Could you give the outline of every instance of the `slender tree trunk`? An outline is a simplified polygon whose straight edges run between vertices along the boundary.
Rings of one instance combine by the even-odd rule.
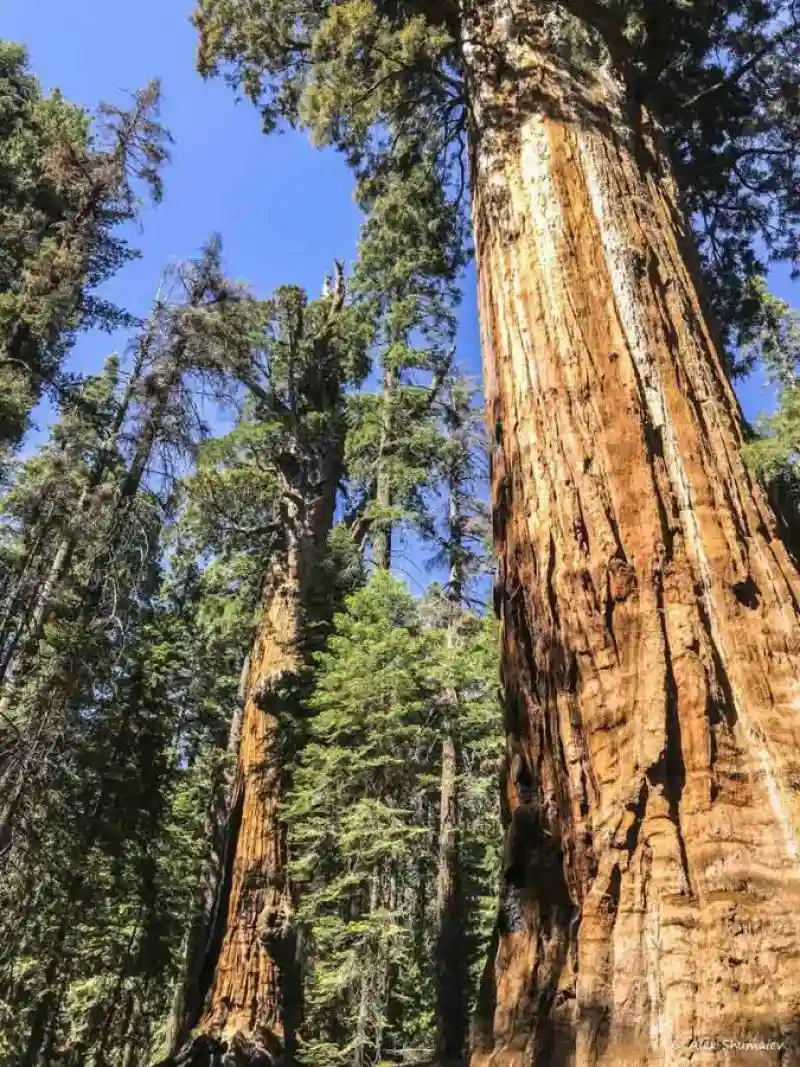
[[[7,722],[26,680],[25,669],[37,647],[54,606],[55,597],[68,573],[81,531],[80,520],[85,518],[115,450],[148,349],[146,338],[142,343],[133,374],[122,398],[108,437],[82,490],[76,506],[77,519],[59,542],[45,580],[29,612],[24,627],[26,637],[14,656],[6,662],[0,699],[0,717]],[[49,665],[49,672],[40,682],[34,695],[38,704],[38,714],[30,717],[0,765],[0,857],[9,848],[18,825],[25,796],[34,790],[38,769],[47,763],[42,753],[52,742],[47,736],[68,698],[71,682],[65,687],[61,678],[56,679],[61,664],[57,660]],[[105,559],[111,557],[121,535],[117,514],[135,498],[154,448],[173,392],[182,378],[185,343],[180,339],[169,353],[167,364],[154,371],[154,394],[129,467],[122,481],[112,514],[111,528],[102,547]],[[97,608],[99,594],[95,576],[95,585],[84,590],[79,619],[86,624]]]
[[[36,590],[36,579],[32,574],[40,561],[46,535],[49,531],[54,511],[54,501],[45,499],[45,491],[37,502],[31,517],[31,545],[22,564],[16,571],[6,568],[3,578],[2,598],[4,605],[0,621],[0,683],[4,676],[9,659],[13,654],[19,640],[21,627],[19,616],[23,615],[23,626],[27,600],[32,589]],[[62,456],[66,451],[66,443],[62,442],[60,450]]]
[[[56,932],[54,953],[48,963],[44,973],[44,990],[40,995],[31,1017],[28,1039],[19,1067],[34,1067],[39,1063],[48,1043],[52,1038],[52,1032],[56,1022],[54,1017],[59,1004],[62,991],[61,981],[62,977],[61,972],[64,966],[63,950],[67,927],[63,926]]]
[[[96,1035],[89,1045],[94,1047],[93,1067],[106,1067],[108,1061],[109,1047],[115,1044],[115,1036],[122,1044],[128,1029],[133,1003],[133,994],[131,990],[125,991],[125,985],[140,937],[141,915],[140,911],[120,964],[111,994],[104,1002],[97,1004],[102,1014],[102,1020],[97,1028]]]
[[[463,1062],[466,1047],[467,1019],[465,928],[458,793],[458,754],[455,733],[452,726],[446,732],[442,746],[442,764],[440,794],[440,827],[436,895],[437,928],[436,934],[437,1010],[437,1062],[443,1065]]]
[[[37,1067],[52,1067],[56,1053],[56,1043],[58,1036],[59,1026],[58,1005],[57,1002],[50,1016],[41,1050],[37,1062]],[[58,992],[59,998],[63,993],[63,988],[60,988]]]
[[[210,845],[208,861],[202,873],[195,917],[187,936],[181,977],[176,986],[169,1024],[167,1044],[171,1054],[175,1055],[185,1044],[201,1013],[210,978],[208,974],[208,962],[212,957],[215,934],[227,917],[222,912],[224,886],[232,857],[232,845],[236,827],[234,821],[237,797],[236,780],[225,774],[215,788],[208,820],[207,835]],[[250,671],[249,657],[243,667],[239,693],[240,704],[235,709],[230,728],[227,748],[229,757],[235,766],[238,760],[244,702]]]
[[[353,1067],[364,1067],[375,1057],[369,1054],[374,1052],[374,1030],[376,1011],[375,1007],[378,993],[379,948],[378,944],[372,944],[372,959],[368,956],[363,965],[355,1039],[353,1043]],[[378,908],[380,891],[380,871],[376,869],[371,876],[368,905],[368,916],[374,915]]]
[[[36,643],[41,636],[54,604],[54,598],[69,571],[73,553],[79,538],[85,533],[83,526],[88,510],[116,452],[120,433],[132,403],[147,353],[147,342],[141,344],[128,382],[118,405],[106,439],[100,448],[80,494],[66,532],[58,543],[44,581],[39,587],[35,596],[24,612],[13,641],[0,659],[0,681],[7,691],[0,703],[0,712],[7,712],[10,702],[10,689],[13,683],[18,663],[13,655],[22,642],[20,652],[24,652],[26,643]],[[149,440],[147,456],[152,450],[153,441]]]
[[[396,384],[396,374],[391,370],[385,369],[383,373],[383,404],[381,438],[379,447],[378,464],[376,479],[376,505],[382,514],[372,535],[372,549],[374,565],[379,569],[389,570],[391,566],[393,524],[387,514],[392,505],[391,472],[388,465],[388,457],[391,446],[392,426],[392,408]]]
[[[141,1035],[140,1031],[141,1015],[141,1006],[135,993],[131,990],[128,994],[129,998],[126,1008],[125,1023],[122,1029],[124,1043],[122,1057],[120,1063],[122,1067],[136,1067],[139,1055]]]
[[[502,907],[475,1034],[474,1065],[689,1065],[757,1062],[722,1049],[722,1041],[792,1041],[800,1014],[800,714],[800,584],[763,496],[741,463],[741,416],[698,295],[689,234],[657,129],[645,113],[629,120],[616,83],[600,69],[580,83],[545,43],[541,4],[483,4],[465,50],[471,73],[474,219],[489,425],[495,442],[492,480],[498,572],[496,600],[503,627],[509,758],[505,781],[507,832]],[[796,1052],[761,1052],[758,1063],[795,1063]]]
[[[258,1065],[293,1059],[300,1008],[300,984],[293,919],[294,905],[286,868],[286,836],[279,814],[285,770],[280,715],[291,711],[299,672],[308,661],[308,603],[310,588],[333,519],[336,479],[331,476],[320,495],[298,514],[292,506],[285,522],[286,551],[277,551],[266,576],[260,625],[250,653],[232,804],[230,862],[223,881],[220,905],[224,919],[205,958],[203,1011],[189,1043],[167,1063],[208,1065],[214,1063],[222,1047],[233,1048],[237,1064]]]
[[[459,693],[454,689],[447,694],[449,709],[443,737],[441,759],[439,850],[436,887],[437,1063],[450,1064],[463,1062],[467,1044],[467,992],[468,972],[464,890],[462,873],[461,832],[459,800],[459,757],[455,718],[458,710]],[[465,582],[461,506],[461,481],[463,473],[457,460],[449,479],[449,546],[451,558],[448,600],[449,615],[447,640],[450,650],[457,645],[457,628]]]

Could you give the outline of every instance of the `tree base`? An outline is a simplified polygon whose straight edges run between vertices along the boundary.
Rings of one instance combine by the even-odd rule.
[[[238,1032],[231,1040],[222,1040],[206,1035],[199,1035],[191,1039],[188,1044],[176,1054],[152,1066],[155,1067],[280,1067],[282,1059]]]

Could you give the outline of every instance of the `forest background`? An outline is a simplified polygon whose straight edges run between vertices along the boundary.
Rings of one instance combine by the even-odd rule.
[[[236,106],[228,85],[202,82],[194,67],[195,38],[183,3],[147,3],[116,9],[88,0],[68,4],[47,0],[35,3],[11,3],[0,18],[0,37],[22,43],[30,51],[30,65],[46,91],[58,88],[68,100],[91,109],[102,99],[125,107],[127,94],[155,77],[162,79],[163,103],[160,119],[175,140],[165,178],[165,198],[158,206],[144,210],[129,238],[144,254],[117,273],[101,294],[134,315],[146,316],[167,263],[177,264],[195,255],[212,232],[223,236],[225,274],[245,281],[260,298],[287,282],[303,286],[313,300],[337,258],[351,271],[361,220],[352,196],[352,177],[337,154],[313,150],[302,133],[264,139],[248,105]],[[474,274],[468,267],[461,278],[463,297],[459,317],[458,359],[461,370],[480,377]],[[81,334],[65,369],[82,375],[98,373],[110,350],[124,352],[127,335]],[[425,567],[429,555],[413,538],[392,555],[392,568],[418,594],[423,592],[431,576]],[[748,379],[740,379],[736,388],[749,420],[770,407],[774,399],[759,367]],[[37,426],[27,439],[23,456],[45,437],[51,412],[45,403],[36,411]],[[786,270],[772,270],[769,286],[775,295],[791,302],[792,282]],[[97,1063],[103,1062],[112,1024],[102,1025]],[[117,1049],[125,1063],[138,1038]],[[330,1050],[321,1046],[315,1051],[323,1060]],[[412,1041],[416,1035],[409,1027],[403,1035]]]
[[[248,102],[238,103],[222,81],[198,79],[195,65],[196,32],[188,21],[193,4],[179,0],[142,0],[134,6],[81,0],[6,0],[0,13],[0,36],[28,46],[33,68],[46,90],[59,87],[68,100],[92,109],[101,98],[118,102],[156,76],[163,84],[162,121],[175,139],[163,203],[143,211],[144,228],[133,243],[144,253],[106,284],[103,293],[137,315],[146,315],[166,263],[192,256],[212,231],[224,236],[226,270],[231,277],[245,279],[257,294],[266,295],[279,285],[290,281],[317,295],[335,257],[349,263],[354,256],[361,215],[353,198],[352,175],[334,149],[313,149],[304,132],[285,132],[280,137],[264,138]],[[463,276],[458,341],[459,360],[465,372],[480,375],[480,355],[474,273],[470,266]],[[748,420],[772,409],[774,397],[759,366],[737,384],[737,392]],[[96,373],[113,345],[105,334],[81,334],[69,365],[78,372]],[[769,271],[770,291],[793,305],[794,286],[788,265],[776,264]],[[426,579],[412,553],[395,564],[418,592]]]
[[[125,106],[126,96],[155,78],[161,79],[163,92],[161,120],[174,138],[163,203],[143,206],[142,229],[132,228],[132,242],[143,254],[103,286],[103,295],[140,317],[147,315],[166,264],[191,258],[212,232],[224,239],[224,264],[229,277],[245,280],[256,295],[267,296],[280,284],[297,284],[317,298],[336,257],[349,267],[354,259],[361,215],[353,196],[352,174],[334,149],[316,150],[303,132],[286,131],[276,138],[264,138],[249,102],[238,103],[222,80],[201,80],[195,67],[196,30],[188,23],[193,4],[178,0],[145,0],[134,7],[91,0],[8,0],[0,14],[0,36],[28,47],[32,66],[45,91],[58,87],[69,101],[92,110],[101,99]],[[471,268],[465,271],[458,340],[459,363],[464,372],[480,376],[480,354],[474,274]],[[80,334],[68,368],[81,373],[96,373],[116,342],[122,354],[127,335]],[[395,564],[418,594],[429,581],[415,556],[401,552]],[[38,421],[43,424],[49,410],[44,406]]]

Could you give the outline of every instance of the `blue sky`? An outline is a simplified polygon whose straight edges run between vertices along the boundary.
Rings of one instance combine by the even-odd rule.
[[[236,105],[232,92],[222,82],[203,82],[194,70],[194,32],[188,21],[192,0],[137,0],[136,4],[89,0],[6,0],[0,19],[1,36],[21,41],[29,49],[32,67],[47,88],[59,87],[68,99],[91,108],[102,98],[123,102],[125,94],[160,76],[164,95],[162,119],[175,138],[173,162],[166,174],[165,202],[144,214],[144,230],[133,238],[145,254],[142,260],[122,271],[107,289],[135,313],[146,311],[165,263],[192,255],[213,230],[222,233],[228,270],[265,295],[278,284],[292,281],[306,286],[316,296],[334,257],[348,258],[353,254],[359,219],[350,194],[350,180],[342,161],[333,153],[313,152],[300,134],[264,138],[255,109],[245,103]],[[108,344],[102,337],[80,343],[77,359],[83,366],[101,357]]]
[[[360,218],[352,197],[352,182],[341,158],[332,151],[312,150],[302,133],[263,137],[256,112],[248,102],[236,103],[232,91],[220,81],[204,82],[194,70],[195,34],[188,20],[193,0],[138,0],[133,4],[109,0],[5,0],[0,11],[0,36],[22,42],[29,48],[32,67],[47,89],[59,87],[69,99],[91,108],[101,99],[118,101],[156,76],[162,78],[164,98],[163,120],[175,138],[173,162],[166,175],[166,196],[161,206],[145,211],[142,231],[134,236],[144,258],[128,266],[107,286],[106,294],[135,313],[146,313],[165,264],[191,256],[213,231],[222,234],[228,273],[250,284],[259,295],[266,295],[280,283],[300,283],[315,297],[334,258],[353,259]],[[479,372],[479,349],[474,282],[471,272],[466,279],[460,331],[460,359],[469,373]],[[108,352],[123,346],[124,339],[91,334],[80,339],[71,362],[75,369],[95,370]],[[770,396],[759,377],[739,388],[746,414],[751,417],[770,406]],[[770,279],[776,292],[790,301],[795,288],[782,268]]]
[[[335,257],[349,261],[355,252],[359,223],[350,176],[338,153],[311,149],[304,134],[290,133],[264,137],[257,112],[248,102],[237,103],[231,89],[218,79],[204,82],[194,70],[195,32],[188,22],[193,0],[139,0],[131,4],[110,0],[5,0],[0,11],[0,35],[27,45],[33,70],[48,89],[59,87],[67,98],[90,108],[103,98],[118,101],[156,76],[162,79],[164,103],[161,119],[174,136],[173,162],[166,172],[166,197],[158,208],[145,212],[143,230],[135,241],[145,254],[143,260],[125,269],[107,289],[135,313],[145,312],[157,287],[160,271],[167,262],[192,255],[212,231],[222,234],[228,271],[265,296],[279,284],[296,282],[317,296]],[[478,371],[475,302],[471,284],[463,340],[472,370]],[[109,347],[106,338],[82,340],[76,355],[80,366],[93,365]]]
[[[212,231],[221,233],[228,274],[251,285],[258,295],[267,296],[278,284],[297,283],[317,297],[335,258],[353,260],[361,218],[352,198],[352,180],[339,154],[312,149],[304,134],[287,133],[266,138],[261,132],[258,114],[249,102],[237,103],[231,89],[220,80],[203,81],[195,71],[195,32],[188,21],[194,0],[17,0],[0,0],[0,36],[23,43],[30,53],[31,67],[46,89],[60,88],[66,98],[91,109],[102,99],[118,102],[156,76],[162,80],[163,98],[162,120],[175,139],[163,203],[145,212],[141,232],[132,234],[132,242],[144,252],[141,259],[125,267],[102,292],[137,315],[147,313],[165,264],[192,256]],[[466,283],[459,347],[463,366],[477,376],[480,363],[474,281],[471,273]],[[70,367],[82,371],[96,371],[109,351],[124,351],[125,335],[112,338],[100,333],[80,337]],[[412,542],[407,551],[398,546],[396,566],[419,592],[427,580],[417,547]],[[48,412],[42,411],[38,420],[43,429]],[[31,448],[41,436],[33,434]]]

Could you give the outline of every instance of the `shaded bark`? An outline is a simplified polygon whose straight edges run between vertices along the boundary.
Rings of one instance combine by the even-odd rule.
[[[226,917],[222,909],[224,887],[231,874],[232,846],[236,833],[237,800],[236,781],[229,776],[221,779],[215,786],[206,832],[210,844],[208,860],[201,876],[195,915],[187,935],[181,977],[176,986],[168,1027],[167,1046],[173,1056],[186,1044],[193,1027],[200,1016],[210,980],[209,965],[213,966],[213,946],[219,939]],[[240,704],[235,710],[232,718],[227,747],[228,755],[235,767],[238,759],[245,694],[250,671],[249,657],[243,667],[239,693]]]
[[[388,515],[392,505],[392,479],[389,464],[389,454],[392,447],[392,409],[396,384],[396,374],[392,371],[386,368],[383,373],[382,416],[381,435],[377,465],[375,503],[379,511],[379,517],[372,535],[372,552],[374,565],[379,569],[389,570],[391,566],[393,524]]]
[[[657,127],[646,111],[629,107],[620,83],[599,64],[587,74],[555,55],[542,5],[488,3],[474,17],[465,51],[471,80],[473,206],[489,427],[494,441],[492,484],[498,569],[495,594],[503,629],[508,745],[504,790],[507,833],[502,901],[474,1036],[474,1062],[533,1067],[742,1063],[715,1041],[792,1040],[800,1008],[799,752],[800,583],[763,495],[741,462],[741,416],[698,293],[691,238]],[[793,1063],[795,1052],[760,1052],[759,1063]]]
[[[343,281],[334,293],[323,326],[314,339],[313,373],[303,387],[306,410],[331,414],[330,437],[306,448],[295,396],[294,366],[289,367],[289,399],[286,449],[275,463],[282,487],[280,528],[263,579],[260,617],[243,676],[241,723],[231,728],[238,755],[234,780],[226,805],[225,862],[212,879],[215,918],[211,924],[191,1005],[184,1004],[178,1021],[182,1033],[191,1035],[165,1064],[198,1067],[274,1064],[293,1061],[301,1009],[301,979],[295,928],[293,891],[287,872],[287,842],[280,806],[292,753],[285,733],[290,721],[295,729],[303,714],[303,674],[333,606],[319,585],[333,518],[343,458],[344,426],[340,417],[341,371],[325,347],[331,342],[331,330],[344,299]]]
[[[465,917],[460,839],[458,784],[459,772],[457,742],[453,728],[449,725],[442,744],[442,764],[440,794],[440,821],[436,895],[437,930],[436,935],[436,969],[437,1063],[448,1064],[462,1062],[465,1056],[467,1032],[467,966]]]
[[[63,958],[60,953],[63,937],[63,933],[58,940],[58,951],[48,962],[44,975],[44,989],[39,998],[30,1021],[28,1038],[19,1067],[36,1067],[41,1061],[41,1055],[45,1052],[54,1022],[53,1017],[58,1004],[60,991],[59,984],[59,970],[63,963]]]

